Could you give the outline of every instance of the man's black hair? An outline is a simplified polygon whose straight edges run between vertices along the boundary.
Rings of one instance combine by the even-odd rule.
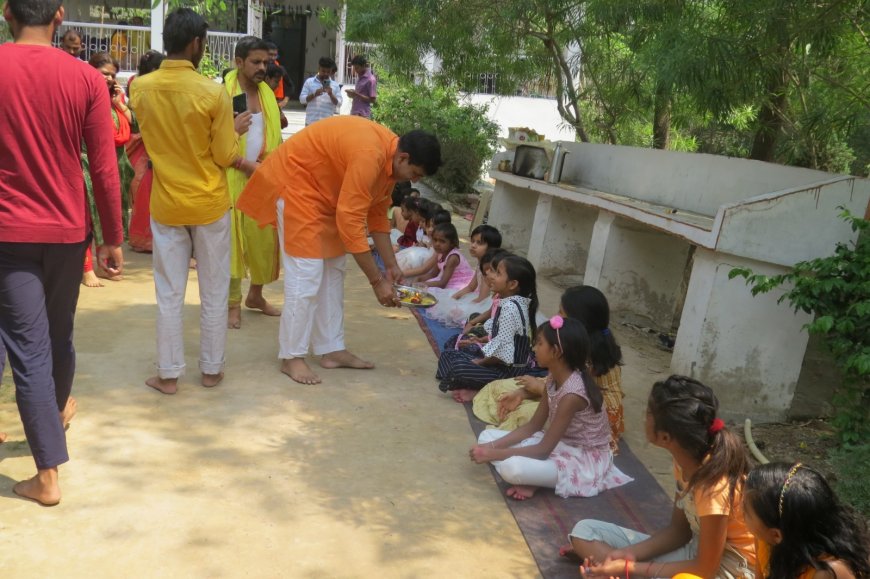
[[[273,63],[267,64],[265,76],[268,78],[284,77],[286,73],[285,69],[281,66]]]
[[[486,244],[489,249],[494,248],[500,248],[502,243],[502,237],[497,228],[486,224],[482,224],[474,228],[471,233],[471,238],[478,234],[482,241]]]
[[[337,68],[335,61],[329,57],[321,57],[318,62],[319,67],[328,69],[331,71]]]
[[[38,26],[46,26],[51,24],[55,15],[62,5],[62,0],[8,0],[8,4],[14,19],[20,25],[29,27]]]
[[[166,53],[170,55],[182,53],[192,41],[197,38],[205,40],[208,28],[208,24],[204,18],[189,8],[179,8],[169,14],[165,23],[163,36]]]
[[[353,65],[367,67],[369,64],[367,57],[363,55],[355,55],[351,61],[352,66]]]
[[[237,58],[246,59],[252,51],[260,50],[268,52],[269,48],[267,42],[262,39],[255,36],[245,36],[237,42],[234,52],[234,57]]]
[[[265,40],[267,46],[267,50],[273,50],[277,51],[278,49],[278,45],[273,42],[269,40]]]
[[[80,40],[82,40],[82,37],[80,33],[75,29],[69,28],[63,35],[61,39],[64,40],[68,37],[72,35],[77,37]]]
[[[401,136],[399,140],[398,149],[402,152],[409,154],[409,160],[410,164],[422,167],[428,176],[434,175],[442,164],[440,144],[436,136],[421,130],[413,130]]]

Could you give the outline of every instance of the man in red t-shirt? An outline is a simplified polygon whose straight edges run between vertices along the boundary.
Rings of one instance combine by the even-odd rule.
[[[61,0],[7,0],[3,12],[16,42],[0,45],[0,132],[0,340],[0,375],[7,351],[12,365],[18,406],[25,433],[38,470],[37,475],[14,486],[14,493],[45,505],[55,505],[61,500],[57,466],[69,460],[64,429],[75,410],[70,394],[75,368],[75,353],[72,340],[74,318],[84,257],[91,231],[80,158],[82,141],[87,145],[95,199],[106,244],[97,248],[98,266],[113,276],[121,273],[123,232],[121,222],[120,186],[106,82],[97,70],[52,47],[51,41],[64,16]]]

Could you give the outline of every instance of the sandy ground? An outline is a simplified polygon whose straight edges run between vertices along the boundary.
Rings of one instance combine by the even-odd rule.
[[[0,566],[3,578],[50,577],[535,577],[536,565],[487,468],[470,463],[466,452],[474,440],[463,410],[437,390],[434,378],[435,356],[409,311],[380,309],[358,269],[350,263],[347,283],[346,322],[348,347],[377,363],[375,371],[323,370],[324,384],[313,388],[296,385],[277,370],[277,319],[245,310],[242,330],[229,332],[225,381],[212,391],[198,386],[198,301],[195,271],[191,271],[185,314],[188,373],[175,397],[162,395],[142,384],[154,371],[154,299],[149,256],[128,253],[126,280],[98,289],[82,288],[76,327],[78,369],[74,390],[80,411],[67,434],[71,461],[60,468],[64,501],[56,508],[42,508],[11,493],[14,482],[32,475],[35,469],[18,419],[8,367],[0,391],[0,425],[11,437],[0,449]],[[663,482],[669,480],[667,455],[644,445],[641,424],[648,386],[668,365],[664,353],[625,348],[626,415],[629,441]],[[554,313],[561,290],[542,280],[540,289],[544,313]],[[281,282],[267,288],[267,298],[281,303]],[[614,332],[628,347],[631,337],[614,324]]]

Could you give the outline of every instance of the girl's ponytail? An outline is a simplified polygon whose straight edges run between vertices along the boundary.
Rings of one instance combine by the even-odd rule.
[[[539,304],[538,300],[536,284],[536,273],[532,264],[526,259],[520,256],[511,254],[506,256],[501,260],[500,264],[504,264],[508,279],[517,282],[517,295],[530,299],[528,323],[531,329],[531,340],[534,342],[536,326],[536,316]]]
[[[719,403],[712,389],[694,379],[674,374],[665,380],[655,383],[649,398],[648,407],[653,419],[653,427],[656,432],[666,432],[702,466],[690,479],[684,492],[688,493],[696,487],[703,490],[711,488],[726,478],[728,482],[729,497],[732,501],[735,490],[748,472],[749,461],[741,441],[725,425],[717,415]]]

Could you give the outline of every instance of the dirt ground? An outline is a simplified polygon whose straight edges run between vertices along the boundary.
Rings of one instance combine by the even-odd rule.
[[[276,319],[245,310],[242,330],[229,332],[226,380],[211,391],[197,385],[198,303],[195,271],[188,287],[185,326],[188,372],[176,397],[163,396],[142,384],[154,371],[154,299],[149,256],[128,253],[126,280],[97,289],[82,288],[76,330],[78,368],[74,391],[80,410],[67,435],[71,461],[60,469],[64,500],[58,508],[43,508],[14,496],[12,485],[35,471],[18,417],[8,367],[0,389],[0,425],[11,437],[0,449],[0,568],[5,579],[39,576],[54,577],[179,576],[208,577],[534,577],[539,571],[487,468],[469,463],[466,452],[474,440],[463,410],[436,389],[434,354],[409,311],[379,309],[355,264],[348,267],[346,318],[348,346],[378,364],[374,371],[323,371],[323,386],[300,387],[278,372]],[[645,334],[625,325],[617,312],[610,326],[623,348],[626,440],[668,493],[673,489],[668,454],[645,443],[642,426],[647,394],[653,382],[667,375],[670,355]],[[806,428],[756,426],[754,434],[771,458],[778,457],[783,441],[805,440],[807,452],[820,454]],[[562,287],[542,278],[538,289],[544,314],[555,313]],[[281,282],[267,288],[267,299],[281,303]]]
[[[374,371],[323,371],[323,386],[300,387],[279,373],[276,356],[278,319],[245,311],[242,330],[230,332],[225,381],[212,391],[197,385],[198,303],[194,271],[188,288],[185,326],[188,372],[176,397],[163,396],[142,383],[154,370],[154,299],[149,256],[129,254],[125,281],[82,291],[76,329],[78,368],[74,391],[80,409],[67,434],[71,461],[60,468],[63,502],[56,508],[43,508],[13,495],[12,484],[33,474],[34,468],[12,397],[12,380],[7,372],[0,390],[0,423],[11,439],[0,447],[0,574],[5,578],[142,576],[147,577],[534,577],[538,570],[487,468],[471,463],[466,456],[473,439],[464,410],[438,391],[434,378],[435,356],[409,311],[380,309],[355,264],[348,267],[346,322],[349,347],[377,363]],[[268,288],[267,297],[280,304],[280,282]]]

